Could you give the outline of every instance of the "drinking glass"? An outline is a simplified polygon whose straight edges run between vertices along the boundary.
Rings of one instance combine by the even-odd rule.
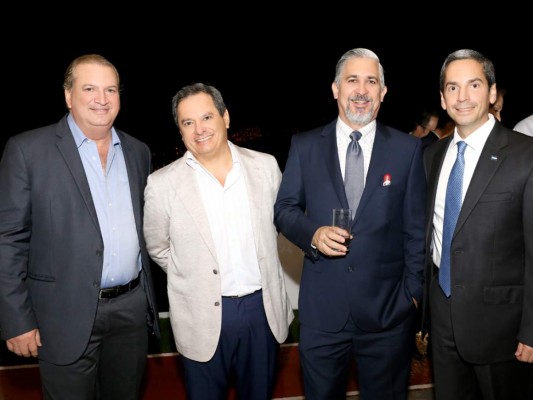
[[[332,225],[337,227],[344,228],[349,234],[351,230],[352,214],[352,209],[347,209],[341,208],[343,209],[333,209],[333,218]],[[349,237],[345,239],[344,245],[347,247],[349,246],[350,238]]]

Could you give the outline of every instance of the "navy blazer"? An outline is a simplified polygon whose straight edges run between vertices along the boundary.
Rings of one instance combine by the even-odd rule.
[[[533,138],[513,131],[496,122],[485,143],[464,199],[452,239],[451,250],[451,279],[452,289],[451,314],[457,351],[468,363],[485,364],[515,359],[514,354],[518,341],[533,347]],[[430,250],[432,238],[434,205],[440,172],[452,135],[427,148],[424,158],[428,182],[426,243],[427,247],[427,294],[434,271]],[[428,313],[426,308],[424,314],[427,320]]]
[[[39,358],[55,364],[66,364],[76,361],[85,349],[91,334],[97,308],[102,270],[104,245],[93,200],[80,156],[65,116],[56,124],[30,131],[11,137],[7,143],[0,166],[0,187],[6,189],[0,191],[0,326],[2,338],[7,339],[39,327],[43,345],[39,350]],[[148,298],[147,322],[151,331],[159,335],[154,292],[149,261],[142,232],[144,187],[151,169],[151,155],[147,145],[117,129],[123,149],[131,192],[133,209],[142,256],[143,271],[140,279]]]
[[[310,245],[314,234],[319,227],[332,224],[332,208],[348,208],[338,155],[335,120],[325,126],[293,136],[275,207],[275,223],[279,231],[306,253],[300,286],[299,301],[299,318],[302,323],[318,329],[334,332],[342,329],[350,314],[357,326],[363,330],[377,332],[390,329],[406,319],[415,309],[412,298],[420,302],[422,295],[424,258],[425,196],[426,185],[422,160],[421,140],[377,122],[376,135],[364,191],[351,230],[354,237],[349,246],[349,253],[344,257],[313,256]],[[391,185],[383,185],[385,174],[391,175]]]

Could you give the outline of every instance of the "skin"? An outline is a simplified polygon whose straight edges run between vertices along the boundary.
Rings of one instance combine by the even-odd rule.
[[[443,91],[441,91],[441,106],[455,122],[458,133],[464,139],[481,126],[488,120],[488,112],[490,104],[496,100],[497,93],[496,84],[489,87],[483,72],[482,65],[474,60],[458,60],[450,63],[445,73],[445,82]]]
[[[418,125],[412,134],[412,136],[416,137],[420,137],[420,138],[425,136],[436,129],[438,122],[438,118],[436,117],[430,117],[430,119],[427,125],[427,126]]]
[[[354,130],[358,130],[372,121],[376,119],[382,102],[387,91],[387,87],[380,84],[379,75],[379,68],[377,60],[366,58],[354,58],[347,61],[344,67],[341,82],[339,86],[333,81],[332,88],[333,95],[337,102],[340,119]]]
[[[441,105],[455,122],[459,136],[464,139],[466,138],[486,122],[488,119],[489,106],[496,100],[497,94],[496,83],[490,87],[483,73],[482,65],[474,60],[458,60],[450,63],[445,73],[445,80],[444,91],[441,91]],[[519,342],[515,354],[516,359],[523,362],[533,363],[533,348],[523,343]]]
[[[120,109],[120,102],[118,78],[111,67],[94,64],[80,64],[75,68],[73,87],[64,91],[66,103],[76,123],[87,137],[95,141],[97,146],[104,171],[107,158],[107,152],[111,138],[111,128]],[[42,344],[38,328],[7,340],[7,348],[14,353],[24,357],[38,357],[38,349]]]
[[[227,141],[227,130],[230,124],[229,112],[225,110],[224,114],[220,115],[216,108],[212,98],[207,94],[203,93],[199,93],[183,99],[178,105],[177,110],[177,117],[179,129],[184,143],[186,147],[202,165],[216,177],[223,186],[225,179],[232,166],[232,159],[230,150]]]
[[[105,138],[111,135],[111,129],[120,109],[120,99],[118,83],[118,79],[114,71],[111,67],[94,64],[81,64],[75,68],[75,76],[73,87],[69,90],[65,90],[65,98],[67,105],[76,123],[88,138],[96,140]]]
[[[501,112],[503,108],[504,99],[503,95],[499,95],[494,103],[489,109],[489,110],[494,116],[498,121],[501,121]]]
[[[436,117],[430,117],[430,120],[426,127],[427,130],[429,131],[433,131],[436,129],[438,122],[438,118]]]

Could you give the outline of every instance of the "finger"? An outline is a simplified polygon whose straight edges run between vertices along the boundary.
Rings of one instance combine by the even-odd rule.
[[[12,343],[8,341],[9,342],[6,342],[7,347],[9,351],[14,352],[15,352],[15,349]]]

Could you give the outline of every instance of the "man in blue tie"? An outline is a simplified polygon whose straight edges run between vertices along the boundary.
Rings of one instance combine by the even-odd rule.
[[[370,50],[358,48],[347,51],[338,61],[332,91],[338,107],[338,117],[326,125],[294,136],[275,205],[275,221],[277,229],[306,253],[299,292],[300,353],[306,399],[345,399],[350,361],[355,357],[358,381],[362,398],[376,400],[406,400],[411,358],[413,353],[413,326],[417,306],[423,291],[425,185],[421,141],[375,120],[387,90],[383,69],[376,54]],[[350,232],[332,226],[332,209],[353,207],[354,217]],[[344,240],[352,235],[348,250]]]
[[[441,104],[456,124],[455,133],[427,148],[424,158],[428,184],[428,212],[426,236],[426,292],[429,306],[431,351],[433,366],[436,399],[525,400],[533,397],[533,139],[506,128],[489,113],[489,105],[496,101],[497,93],[494,64],[477,51],[467,49],[454,52],[447,57],[441,69],[440,82]]]

